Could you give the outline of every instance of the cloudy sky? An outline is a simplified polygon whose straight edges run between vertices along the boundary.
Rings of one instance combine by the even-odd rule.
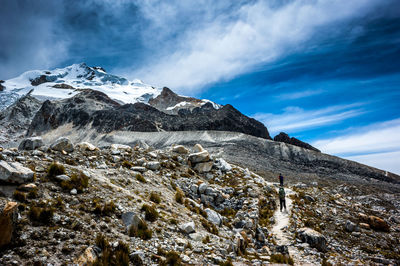
[[[83,62],[93,66],[102,66],[109,72],[131,78],[137,78],[156,86],[167,86],[181,94],[209,99],[222,104],[230,103],[242,112],[263,122],[273,136],[282,131],[308,142],[325,152],[361,162],[400,174],[400,0],[253,0],[241,1],[210,0],[180,1],[144,0],[140,1],[116,0],[83,1],[63,0],[32,1],[2,0],[0,11],[0,79],[9,79],[31,69],[50,69]]]

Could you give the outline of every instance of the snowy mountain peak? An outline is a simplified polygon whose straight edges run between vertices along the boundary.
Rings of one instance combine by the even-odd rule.
[[[26,94],[32,90],[31,95],[39,99],[62,99],[71,97],[85,89],[90,89],[103,92],[111,98],[123,104],[140,102],[147,103],[161,94],[162,90],[144,83],[140,79],[135,79],[130,81],[125,78],[115,75],[107,73],[105,69],[101,67],[91,67],[84,63],[78,63],[63,68],[59,68],[52,70],[38,70],[28,71],[15,78],[7,80],[1,84],[3,90],[0,94],[0,110],[12,104],[18,98]],[[183,96],[179,96],[174,102],[174,106],[165,106],[162,111],[170,113],[175,113],[166,108],[177,110],[182,108],[191,109],[201,106],[211,101],[208,100],[200,100]],[[211,102],[216,110],[221,106]],[[179,103],[185,101],[185,105]],[[189,99],[191,103],[186,103]]]
[[[2,98],[4,99],[7,95],[14,96],[9,101],[14,101],[17,95],[21,96],[33,89],[32,95],[40,99],[51,99],[66,98],[74,96],[82,90],[88,88],[100,91],[105,93],[110,97],[122,103],[146,102],[151,98],[155,97],[162,91],[152,86],[148,85],[137,79],[130,82],[125,78],[115,75],[107,73],[105,69],[101,67],[91,67],[84,63],[70,65],[64,68],[59,68],[52,70],[38,70],[28,71],[15,78],[6,81],[2,84],[4,87]]]

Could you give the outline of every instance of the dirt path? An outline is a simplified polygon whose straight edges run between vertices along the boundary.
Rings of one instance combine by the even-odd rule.
[[[277,204],[278,208],[275,212],[274,217],[275,223],[271,231],[275,237],[276,241],[278,245],[289,245],[293,243],[292,238],[289,233],[288,229],[290,214],[292,207],[292,201],[289,196],[290,195],[294,194],[295,192],[289,188],[285,187],[286,199],[286,205],[287,209],[281,212],[280,209],[279,200]],[[278,184],[273,183],[272,185],[275,186],[276,191],[279,193],[279,188]]]

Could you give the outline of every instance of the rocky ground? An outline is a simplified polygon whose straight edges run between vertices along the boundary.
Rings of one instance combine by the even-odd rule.
[[[399,264],[400,215],[399,211],[400,195],[386,190],[380,190],[365,183],[359,184],[315,178],[300,181],[290,177],[285,180],[287,196],[287,212],[280,213],[277,207],[276,179],[279,173],[258,175],[237,164],[228,164],[220,155],[212,154],[199,145],[191,146],[172,145],[161,149],[155,149],[144,144],[130,146],[118,144],[96,147],[88,143],[72,143],[66,139],[60,139],[52,143],[44,143],[39,138],[26,141],[17,148],[1,149],[0,156],[0,208],[4,210],[0,217],[0,265],[35,264],[84,264],[107,265],[111,263],[138,265],[160,264],[165,265],[194,264],[247,265],[261,265],[273,263],[306,264]]]

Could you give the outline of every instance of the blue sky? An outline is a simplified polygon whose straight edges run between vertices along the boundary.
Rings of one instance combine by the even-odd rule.
[[[156,86],[167,86],[181,94],[209,99],[222,104],[230,103],[242,112],[263,122],[273,136],[282,131],[312,144],[324,152],[351,159],[400,174],[400,2],[396,0],[291,0],[213,1],[209,0],[187,1],[131,1],[125,0],[73,1],[59,0],[37,1],[3,0],[0,12],[0,79],[8,79],[28,70],[61,67],[80,62],[103,67],[110,72],[130,78],[137,78]]]

